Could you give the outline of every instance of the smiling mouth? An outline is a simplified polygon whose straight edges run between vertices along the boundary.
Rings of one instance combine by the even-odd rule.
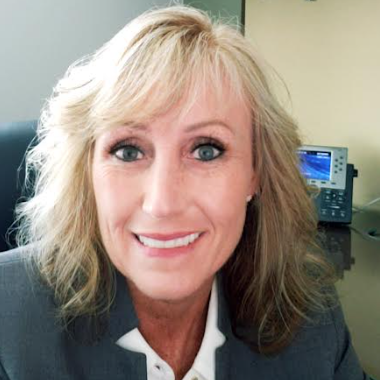
[[[133,234],[139,242],[143,245],[149,248],[156,248],[165,249],[185,247],[191,244],[197,240],[203,233],[194,233],[183,237],[169,240],[161,240],[150,238],[140,235]]]

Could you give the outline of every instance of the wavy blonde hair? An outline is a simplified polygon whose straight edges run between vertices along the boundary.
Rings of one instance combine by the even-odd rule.
[[[247,216],[242,236],[232,256],[223,269],[227,296],[236,333],[238,326],[255,327],[258,333],[250,342],[261,352],[274,353],[287,345],[310,310],[322,310],[330,293],[325,291],[335,279],[331,268],[319,253],[315,243],[316,221],[305,183],[300,173],[296,151],[300,144],[296,125],[279,104],[267,79],[266,66],[237,28],[212,19],[206,13],[187,6],[174,6],[147,12],[135,19],[95,53],[73,64],[58,83],[43,110],[38,129],[38,144],[27,153],[27,173],[35,173],[34,194],[29,200],[19,205],[17,211],[20,224],[17,237],[19,245],[34,243],[39,247],[33,258],[43,278],[55,292],[61,318],[66,322],[81,315],[97,316],[109,310],[114,294],[114,270],[102,244],[97,222],[96,208],[90,174],[94,142],[102,131],[130,121],[142,122],[167,111],[187,95],[195,97],[206,80],[218,95],[226,78],[232,91],[250,104],[253,123],[253,168],[259,179],[259,192],[247,208]]]

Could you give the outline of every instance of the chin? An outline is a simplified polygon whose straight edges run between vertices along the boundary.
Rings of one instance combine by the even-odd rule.
[[[182,301],[197,295],[197,294],[203,286],[208,286],[208,283],[199,283],[193,279],[186,281],[183,276],[177,279],[167,275],[163,278],[159,278],[163,276],[159,276],[150,277],[148,281],[134,281],[132,280],[137,289],[146,296],[150,298],[158,301],[175,302]]]

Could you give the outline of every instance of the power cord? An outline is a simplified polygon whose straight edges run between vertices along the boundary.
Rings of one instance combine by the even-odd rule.
[[[367,231],[362,231],[352,226],[349,226],[350,229],[358,234],[362,237],[367,240],[371,240],[373,241],[380,242],[380,232],[375,229],[371,229]]]
[[[357,233],[362,237],[365,239],[374,241],[379,242],[380,242],[380,231],[379,231],[375,228],[370,228],[370,229],[366,231],[362,231],[354,227],[350,226],[349,226],[351,230]],[[380,197],[378,197],[365,204],[364,206],[360,207],[352,207],[353,213],[353,218],[356,214],[364,212],[370,207],[376,203],[380,201]]]
[[[379,197],[372,200],[363,206],[361,207],[352,207],[353,211],[353,215],[363,212],[371,206],[380,201],[380,197]]]

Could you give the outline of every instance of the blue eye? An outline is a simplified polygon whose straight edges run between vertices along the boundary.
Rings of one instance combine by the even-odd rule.
[[[224,149],[213,144],[203,144],[199,146],[193,151],[198,151],[198,155],[200,157],[196,159],[198,160],[203,161],[210,161],[215,159],[222,155],[224,151]]]
[[[112,153],[119,159],[126,162],[131,162],[142,159],[142,153],[140,149],[136,146],[132,145],[125,145],[114,149]]]
[[[197,160],[204,162],[212,161],[223,155],[226,149],[223,144],[212,138],[206,137],[202,137],[195,143],[191,149],[191,153],[197,152],[195,155]],[[120,160],[126,162],[134,162],[143,159],[144,155],[143,149],[141,149],[140,144],[134,142],[128,139],[128,141],[123,141],[118,143],[110,149],[110,153]]]

